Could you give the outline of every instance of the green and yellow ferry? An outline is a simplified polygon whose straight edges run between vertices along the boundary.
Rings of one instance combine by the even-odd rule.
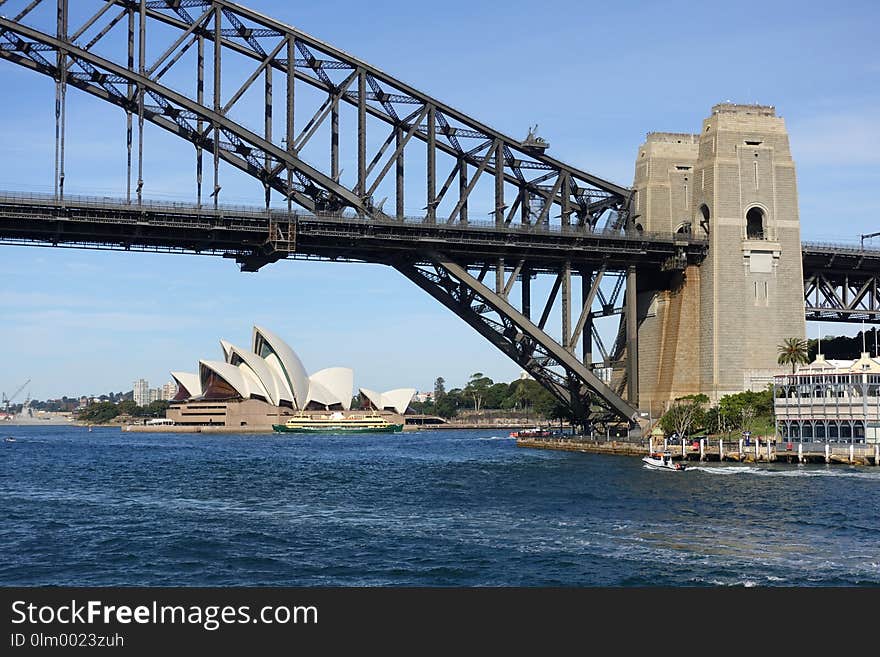
[[[290,418],[285,424],[273,424],[274,432],[291,433],[315,433],[342,434],[355,433],[359,434],[374,433],[394,433],[403,431],[403,424],[394,424],[376,413],[361,416],[353,415],[346,416],[340,412],[335,412],[328,415],[317,415],[299,414]]]

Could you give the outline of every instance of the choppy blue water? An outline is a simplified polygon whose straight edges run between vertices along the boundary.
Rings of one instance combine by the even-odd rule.
[[[16,437],[16,443],[0,443],[0,585],[225,585],[628,586],[772,585],[825,586],[880,585],[880,467],[709,464],[681,473],[645,469],[638,458],[579,454],[521,449],[501,431],[449,431],[367,436],[333,436],[126,434],[114,429],[3,426],[0,433]]]

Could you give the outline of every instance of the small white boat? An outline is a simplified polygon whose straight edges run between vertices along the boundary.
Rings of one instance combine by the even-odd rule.
[[[656,453],[643,457],[643,461],[647,466],[658,469],[665,469],[678,471],[682,471],[686,469],[686,466],[682,463],[673,462],[671,452],[667,451],[660,453]]]
[[[4,441],[8,443],[12,443],[16,442],[16,439],[14,437],[10,436],[4,438]]]

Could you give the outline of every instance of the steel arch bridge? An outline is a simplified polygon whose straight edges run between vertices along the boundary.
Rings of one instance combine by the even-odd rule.
[[[636,274],[654,286],[705,257],[706,243],[690,235],[643,235],[629,225],[630,190],[547,156],[547,143],[531,131],[525,141],[508,137],[330,45],[272,19],[226,0],[0,0],[0,57],[53,79],[56,87],[55,195],[51,198],[0,197],[0,233],[5,242],[209,253],[235,258],[248,272],[285,257],[315,257],[389,264],[450,309],[548,388],[579,422],[621,420],[634,428],[638,419]],[[121,108],[126,118],[127,197],[117,203],[65,197],[66,96],[70,86]],[[157,205],[144,200],[144,122],[155,124],[194,146],[195,203],[190,207]],[[221,161],[243,171],[262,185],[265,211],[234,210],[221,205]],[[612,344],[605,345],[595,323],[603,317],[620,319]],[[343,175],[339,146],[348,141],[355,154],[355,170]],[[246,127],[239,110],[256,103],[262,129]],[[425,215],[407,218],[404,207],[415,187]],[[549,292],[540,300],[531,282],[539,273],[553,278]],[[559,336],[551,336],[549,318],[559,312]],[[596,376],[598,367],[617,372],[611,378]],[[540,313],[532,317],[533,296]],[[355,128],[339,128],[346,118]],[[206,159],[211,181],[204,182]]]

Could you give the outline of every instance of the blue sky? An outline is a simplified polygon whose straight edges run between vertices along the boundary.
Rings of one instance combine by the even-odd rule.
[[[398,1],[297,3],[251,0],[246,4],[353,54],[430,95],[509,135],[521,137],[537,122],[553,156],[620,184],[631,184],[635,151],[648,131],[696,131],[714,103],[725,101],[771,103],[786,120],[797,166],[803,239],[856,242],[861,233],[880,231],[880,111],[880,53],[875,34],[880,12],[874,2],[849,2],[845,11],[828,4],[791,2],[665,3],[507,2],[450,1],[437,5]],[[219,338],[247,345],[252,323],[263,323],[286,338],[311,371],[334,365],[353,366],[357,384],[379,390],[405,385],[428,390],[437,375],[456,387],[478,370],[497,380],[512,380],[520,370],[458,319],[389,268],[373,265],[285,262],[245,275],[227,260],[212,258],[0,246],[0,389],[9,393],[30,377],[33,398],[130,390],[134,379],[143,376],[156,386],[168,380],[168,370],[193,370],[198,358],[219,358]],[[52,191],[54,90],[50,80],[0,61],[0,190]],[[124,194],[124,121],[122,113],[72,89],[69,96],[67,192],[119,196]],[[192,155],[171,137],[148,128],[145,158],[145,197],[186,200],[194,197]],[[224,202],[260,204],[261,186],[231,173],[224,180]],[[823,326],[823,333],[854,333],[859,326]],[[3,10],[9,16],[23,0],[10,0]]]

